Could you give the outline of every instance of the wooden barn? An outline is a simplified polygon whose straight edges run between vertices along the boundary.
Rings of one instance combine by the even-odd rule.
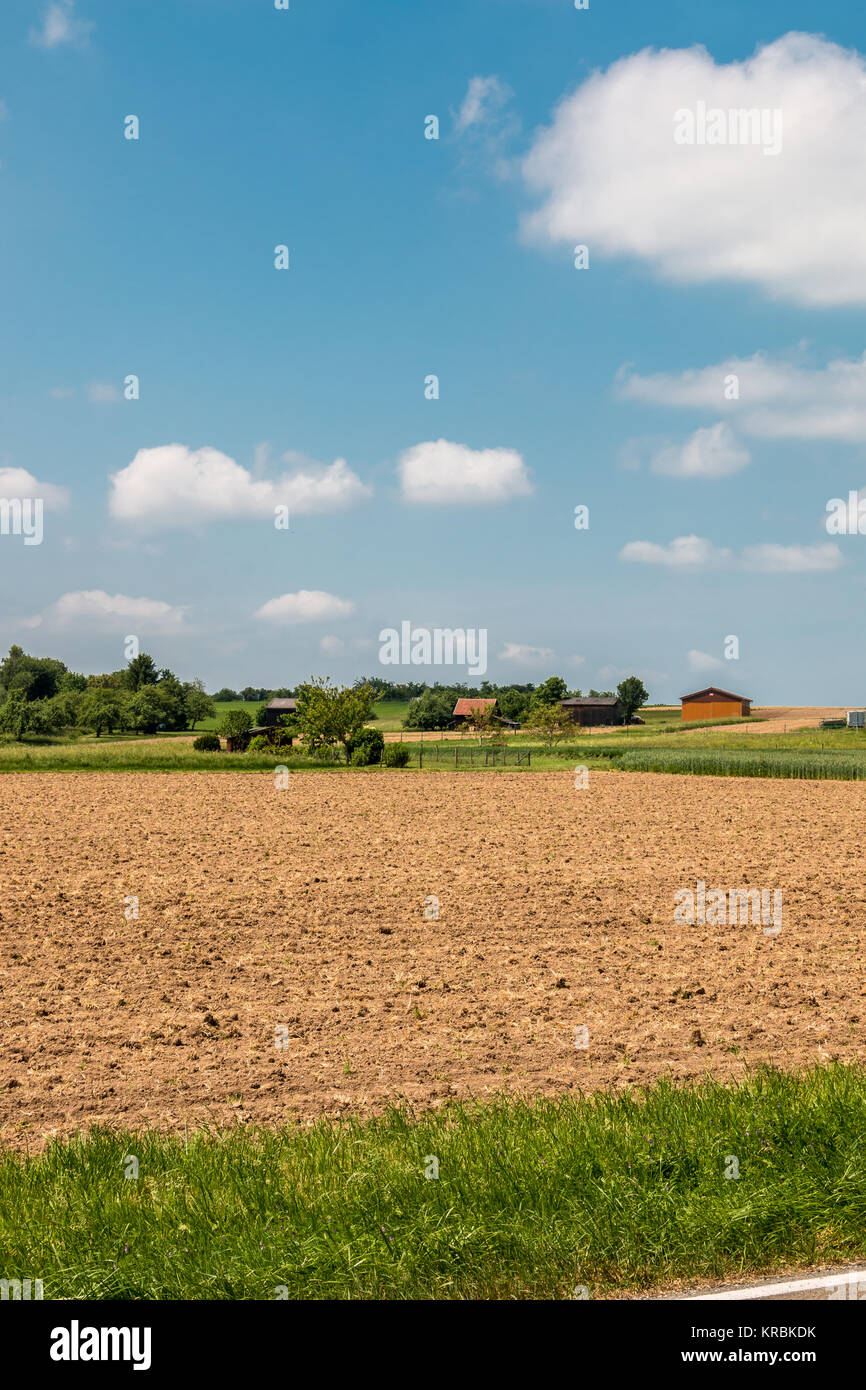
[[[751,712],[751,699],[714,687],[709,687],[681,697],[682,713],[683,722],[721,718],[736,718],[749,716]]]
[[[607,697],[570,697],[560,702],[560,707],[564,714],[574,722],[582,726],[603,725],[615,725],[623,722],[616,696]]]
[[[265,713],[263,728],[275,728],[280,726],[282,716],[294,714],[296,707],[296,700],[292,698],[275,697],[268,702]]]
[[[516,722],[499,713],[497,700],[493,698],[473,697],[461,697],[456,702],[452,716],[452,728],[457,729],[462,728],[472,721],[472,715],[492,708],[493,712],[498,723],[504,727],[515,730],[519,727]]]

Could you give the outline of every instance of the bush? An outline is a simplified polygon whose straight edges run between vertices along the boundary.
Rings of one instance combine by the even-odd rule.
[[[193,742],[193,749],[197,751],[218,752],[221,750],[221,743],[219,738],[214,732],[205,732],[196,738]]]
[[[354,766],[363,766],[377,764],[381,761],[384,747],[384,738],[379,730],[369,729],[363,729],[353,741],[350,762]]]
[[[255,735],[250,739],[246,749],[247,752],[259,752],[268,749],[269,745],[267,737],[263,735]]]
[[[382,760],[384,766],[397,768],[404,767],[408,764],[410,753],[408,747],[400,743],[391,743],[385,747]]]

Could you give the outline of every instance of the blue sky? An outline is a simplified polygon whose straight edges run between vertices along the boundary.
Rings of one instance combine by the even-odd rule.
[[[577,12],[570,0],[467,0],[421,5],[293,0],[285,13],[268,0],[176,0],[170,5],[6,1],[0,14],[0,247],[4,333],[0,339],[0,496],[45,498],[43,544],[0,534],[0,639],[89,671],[119,667],[127,634],[184,677],[231,685],[293,685],[315,670],[344,680],[369,671],[409,679],[466,679],[459,668],[380,668],[378,632],[408,619],[416,626],[486,628],[491,679],[538,680],[555,671],[586,691],[637,671],[660,701],[713,682],[766,703],[863,703],[863,536],[827,534],[826,502],[864,487],[866,242],[863,232],[866,21],[848,4],[802,5],[602,3]],[[698,105],[782,111],[782,148],[676,144],[672,114]],[[739,637],[740,660],[723,659],[726,636]],[[574,269],[574,245],[589,247],[589,268]],[[589,506],[589,529],[574,529],[576,505]],[[123,138],[127,115],[139,117],[139,140]],[[277,245],[289,246],[289,270],[274,268]],[[273,525],[279,504],[289,505],[290,530]],[[427,375],[439,376],[439,399],[424,398]],[[140,399],[123,398],[128,376],[139,377]],[[424,139],[427,116],[439,118],[439,140]],[[734,374],[740,395],[726,400],[722,383]]]

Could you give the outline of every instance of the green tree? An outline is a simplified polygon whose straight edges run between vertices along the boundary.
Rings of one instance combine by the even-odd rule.
[[[94,731],[98,738],[104,730],[110,733],[122,726],[124,719],[124,704],[119,691],[110,687],[93,687],[82,696],[78,714],[79,720],[83,727]]]
[[[556,741],[575,732],[576,727],[566,713],[562,711],[558,704],[542,704],[533,706],[528,717],[528,726],[531,732],[537,735],[550,750]]]
[[[218,727],[218,733],[227,738],[231,738],[235,746],[239,748],[245,747],[249,734],[249,730],[252,726],[252,720],[248,712],[242,709],[235,709],[229,711],[225,714]]]
[[[154,660],[149,654],[142,652],[130,660],[125,673],[125,684],[128,689],[135,692],[146,686],[157,684],[158,675]]]
[[[17,688],[9,691],[3,704],[0,708],[0,733],[11,737],[16,741],[21,741],[27,726],[27,704],[25,692]]]
[[[204,683],[196,678],[186,690],[185,701],[185,706],[188,723],[190,728],[194,729],[198,720],[215,717],[216,712],[214,703],[205,692]]]
[[[405,728],[417,730],[436,730],[450,728],[456,697],[453,691],[442,689],[429,689],[410,701],[403,723]]]
[[[621,682],[617,688],[617,697],[619,709],[626,726],[632,717],[649,699],[649,694],[639,677],[631,676]]]
[[[564,680],[557,676],[551,676],[536,689],[532,696],[532,708],[535,709],[540,706],[556,706],[568,696],[568,689]]]
[[[0,687],[7,691],[20,690],[27,700],[51,699],[57,692],[60,681],[67,669],[64,663],[56,659],[34,657],[26,654],[20,646],[13,645],[5,659],[0,664]]]
[[[331,684],[327,678],[312,677],[309,681],[298,686],[296,717],[287,727],[295,728],[303,737],[305,747],[315,751],[319,747],[342,745],[348,764],[353,744],[371,715],[374,692],[369,686],[340,688]]]
[[[129,699],[128,710],[131,727],[141,734],[154,734],[165,719],[165,705],[157,684],[145,684]]]

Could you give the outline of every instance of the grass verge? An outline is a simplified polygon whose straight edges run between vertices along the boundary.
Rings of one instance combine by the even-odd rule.
[[[56,1141],[30,1159],[7,1152],[0,1159],[0,1276],[43,1279],[46,1298],[123,1299],[272,1299],[281,1295],[296,1299],[491,1299],[573,1297],[581,1285],[594,1297],[684,1280],[769,1274],[783,1267],[847,1261],[866,1255],[866,1072],[834,1064],[798,1075],[761,1068],[734,1085],[660,1083],[645,1092],[451,1105],[418,1118],[396,1109],[377,1119],[268,1131],[198,1132],[188,1140],[147,1131]]]

